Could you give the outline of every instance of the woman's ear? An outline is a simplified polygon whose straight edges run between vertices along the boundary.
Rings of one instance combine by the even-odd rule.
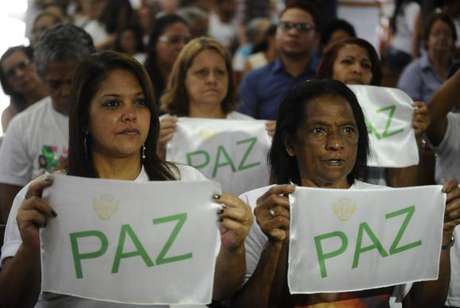
[[[292,145],[293,144],[290,136],[288,134],[284,139],[284,144],[287,154],[292,157],[295,157],[295,153],[294,148]]]

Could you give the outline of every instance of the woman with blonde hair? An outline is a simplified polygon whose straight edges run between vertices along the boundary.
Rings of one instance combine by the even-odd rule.
[[[233,73],[230,56],[224,47],[214,39],[206,37],[200,37],[189,42],[181,51],[173,67],[166,90],[161,99],[161,108],[168,114],[160,120],[159,154],[164,155],[167,143],[172,139],[176,128],[177,117],[214,118],[244,120],[248,120],[253,118],[235,111],[236,105],[234,98],[234,92]]]

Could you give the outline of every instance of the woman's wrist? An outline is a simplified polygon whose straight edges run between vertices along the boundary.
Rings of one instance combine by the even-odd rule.
[[[448,233],[450,234],[446,234],[443,236],[443,240],[441,248],[443,250],[447,250],[451,248],[453,246],[455,242],[455,238],[453,234],[454,233]]]

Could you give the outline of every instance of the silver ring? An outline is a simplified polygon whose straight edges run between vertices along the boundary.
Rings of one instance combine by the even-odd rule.
[[[276,214],[274,210],[275,209],[269,209],[269,213],[271,217],[275,217],[275,213]]]

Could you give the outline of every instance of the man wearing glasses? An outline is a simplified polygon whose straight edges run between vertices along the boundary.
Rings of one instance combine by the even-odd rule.
[[[279,57],[271,63],[246,75],[241,82],[239,89],[239,93],[240,106],[239,111],[258,119],[268,119],[272,120],[276,119],[278,107],[289,89],[293,86],[299,83],[315,76],[316,72],[316,67],[319,61],[315,54],[316,47],[318,42],[317,21],[317,15],[315,9],[308,4],[294,1],[289,3],[285,9],[281,12],[276,37],[276,41],[279,52]]]

